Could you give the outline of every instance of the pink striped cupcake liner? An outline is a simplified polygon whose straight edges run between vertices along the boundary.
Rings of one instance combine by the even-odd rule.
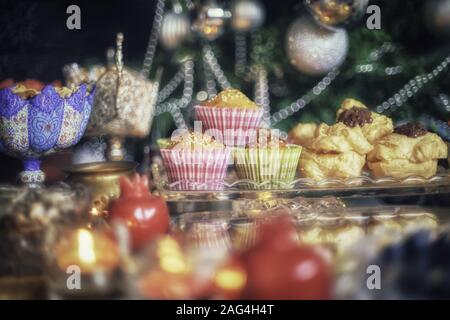
[[[218,140],[223,142],[227,146],[245,146],[249,139],[256,134],[256,129],[259,128],[262,118],[264,112],[262,108],[254,109],[234,108],[230,108],[203,106],[194,106],[196,119],[202,122],[203,131],[209,130],[207,133],[213,136]],[[220,133],[221,137],[216,136]]]
[[[167,172],[168,179],[170,184],[170,188],[176,190],[222,190],[224,187],[224,181],[226,174],[228,165],[231,155],[231,150],[227,148],[219,149],[204,149],[202,148],[193,150],[179,149],[174,148],[172,149],[161,149],[162,160]]]

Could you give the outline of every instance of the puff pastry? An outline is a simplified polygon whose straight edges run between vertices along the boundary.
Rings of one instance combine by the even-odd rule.
[[[379,139],[393,132],[393,124],[392,120],[388,117],[374,112],[370,112],[371,117],[371,121],[361,126],[362,131],[367,140],[372,144],[373,144]],[[340,108],[337,111],[336,116],[337,122],[341,118],[344,112],[353,109],[351,108],[368,109],[365,105],[359,101],[354,99],[345,99],[342,103]]]
[[[367,158],[367,165],[375,178],[386,176],[402,179],[411,176],[422,176],[428,178],[437,173],[437,159],[444,159],[448,157],[448,147],[438,135],[429,132],[419,124],[411,123],[394,128],[392,120],[385,116],[372,112],[362,103],[353,99],[345,99],[336,114],[337,123],[333,125],[307,123],[298,125],[290,132],[289,137],[292,142],[304,146],[304,151],[299,163],[300,171],[303,176],[317,180],[333,177],[346,179],[351,177],[360,176]]]
[[[448,148],[439,136],[429,132],[424,135],[415,138],[411,138],[407,136],[395,133],[389,135],[378,141],[373,150],[368,154],[367,158],[370,162],[386,160],[387,161],[397,159],[406,159],[413,163],[421,163],[431,160],[435,160],[447,157]]]
[[[346,179],[350,177],[360,176],[362,168],[364,167],[366,154],[373,149],[372,145],[368,142],[359,126],[349,127],[342,123],[337,123],[331,126],[324,124],[319,125],[307,123],[298,125],[290,132],[290,137],[292,142],[302,145],[304,149],[299,166],[301,175],[305,177],[319,181],[331,177]]]
[[[302,176],[318,181],[331,177],[346,179],[352,177],[361,176],[361,171],[365,164],[365,156],[352,151],[334,154],[322,154],[313,152],[307,149],[304,149],[300,161],[300,172]]]
[[[332,126],[325,124],[316,125],[318,124],[305,123],[297,125],[290,133],[290,140],[294,143],[298,144],[315,152],[322,153],[342,153],[352,151],[356,152],[362,155],[366,154],[372,150],[372,146],[364,136],[360,127],[351,128],[342,123],[338,123]]]
[[[395,159],[387,161],[368,162],[368,166],[371,171],[374,178],[386,177],[387,176],[396,178],[401,179],[406,178],[410,176],[420,176],[425,178],[429,178],[436,174],[437,168],[437,160],[431,160],[420,163],[414,163],[408,160],[404,159]]]
[[[316,130],[318,126],[318,124],[312,123],[300,123],[292,129],[289,133],[288,137],[288,141],[291,143],[300,145],[304,147],[309,147],[313,141],[316,136]]]
[[[310,149],[316,152],[323,153],[343,153],[353,151],[361,155],[364,155],[371,151],[373,147],[364,136],[360,127],[351,128],[342,123],[338,123],[332,126],[324,124],[319,125],[316,130],[316,138],[311,142]]]
[[[417,125],[408,124],[401,127],[412,128],[416,130],[414,132],[410,130],[404,132],[409,132],[411,136],[405,134],[393,133],[379,140],[372,151],[367,156],[368,166],[375,178],[386,176],[398,178],[405,178],[412,175],[428,178],[436,174],[437,168],[437,159],[446,158],[448,153],[447,146],[438,135],[429,132]],[[418,128],[421,130],[418,134]]]

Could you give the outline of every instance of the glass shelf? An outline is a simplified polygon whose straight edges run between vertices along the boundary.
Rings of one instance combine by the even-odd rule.
[[[446,211],[442,208],[432,208],[424,206],[408,205],[384,205],[376,207],[346,207],[344,203],[339,207],[339,200],[335,198],[333,203],[327,205],[314,200],[307,207],[301,203],[296,206],[290,206],[282,203],[277,204],[270,208],[256,208],[244,210],[244,208],[239,208],[229,211],[216,211],[194,212],[179,216],[173,219],[173,226],[181,230],[185,229],[187,225],[194,223],[207,223],[224,222],[228,224],[235,222],[246,222],[261,218],[273,218],[280,214],[292,216],[295,220],[314,220],[331,224],[339,219],[350,221],[361,222],[370,225],[369,220],[375,218],[381,221],[401,217],[411,219],[425,217],[436,219],[439,223],[439,228],[448,228],[449,218]]]
[[[450,193],[450,170],[440,170],[438,174],[428,179],[420,177],[411,177],[401,180],[389,177],[374,179],[367,175],[346,180],[340,179],[329,179],[317,182],[304,178],[300,178],[289,184],[272,181],[272,185],[277,182],[281,189],[270,189],[268,182],[260,184],[247,180],[233,180],[233,173],[227,177],[222,190],[192,190],[186,191],[177,189],[180,183],[169,183],[163,167],[154,163],[152,170],[154,181],[159,192],[167,201],[189,201],[193,202],[202,201],[217,201],[241,199],[259,199],[332,196],[342,198],[387,197],[441,194]],[[192,189],[201,189],[202,185],[192,185]]]

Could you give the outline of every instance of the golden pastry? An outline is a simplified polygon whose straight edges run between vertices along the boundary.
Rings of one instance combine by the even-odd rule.
[[[342,122],[346,125],[353,128],[358,126],[361,127],[363,134],[370,143],[373,144],[379,139],[393,132],[393,124],[391,119],[383,115],[369,111],[365,105],[354,99],[345,99],[342,103],[340,109],[337,110],[336,116],[337,122]]]
[[[303,177],[309,178],[318,181],[331,177],[346,179],[352,177],[356,177],[361,175],[361,171],[365,164],[365,155],[361,155],[356,152],[352,151],[341,153],[331,153],[327,154],[323,153],[316,153],[304,148],[300,161],[300,172]]]
[[[370,111],[367,107],[357,100],[351,99],[345,99],[337,113],[337,123],[333,125],[321,124],[320,125],[309,123],[297,125],[289,134],[290,141],[301,145],[306,149],[300,161],[300,171],[304,176],[317,180],[333,177],[346,179],[353,177],[360,176],[365,163],[365,156],[372,151],[374,142],[386,135],[392,133],[393,127],[392,120],[385,116]]]
[[[289,132],[288,141],[292,143],[300,145],[307,148],[310,146],[316,136],[316,130],[318,126],[318,124],[312,123],[300,123]]]
[[[369,169],[372,171],[374,177],[390,176],[396,178],[405,178],[409,176],[420,176],[428,178],[436,174],[437,168],[437,160],[446,158],[448,151],[447,146],[437,134],[430,133],[419,124],[409,123],[396,128],[394,132],[379,140],[367,157]]]
[[[373,149],[371,145],[364,136],[360,127],[351,128],[342,123],[338,123],[332,126],[325,124],[316,125],[316,124],[307,123],[298,125],[290,132],[290,141],[300,145],[313,151],[319,153],[341,153],[353,151],[362,155],[366,154]]]
[[[307,124],[299,124],[291,134],[291,140],[299,142],[304,148],[304,153],[300,160],[300,171],[302,176],[319,181],[331,177],[341,178],[346,179],[352,177],[360,176],[365,163],[365,155],[372,150],[372,145],[368,142],[359,126],[351,128],[342,123],[338,123],[331,126],[324,124],[317,125]]]
[[[412,136],[404,133],[400,133],[402,129],[413,125],[412,123],[396,128],[395,133],[388,135],[377,143],[372,151],[368,155],[368,161],[374,161],[400,159],[405,159],[415,163],[420,163],[431,160],[443,158],[447,158],[447,146],[438,135],[428,132],[421,127],[417,127],[417,132]]]
[[[409,176],[419,176],[423,177],[428,178],[436,174],[437,168],[437,161],[433,160],[428,161],[421,163],[413,163],[408,160],[402,159],[394,159],[388,161],[368,162],[368,166],[372,173],[375,178],[387,177],[387,176],[396,178],[400,179],[405,178]]]
[[[372,150],[372,146],[364,136],[360,127],[351,128],[342,123],[338,123],[332,126],[324,124],[319,125],[316,130],[316,138],[313,140],[308,148],[313,151],[319,153],[342,153],[354,151],[361,155],[365,155]]]

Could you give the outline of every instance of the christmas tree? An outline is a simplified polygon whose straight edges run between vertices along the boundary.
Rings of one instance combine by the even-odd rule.
[[[314,16],[301,1],[286,0],[282,4],[269,1],[260,1],[266,13],[264,24],[246,32],[238,32],[232,23],[224,23],[222,34],[212,41],[197,34],[170,50],[161,48],[157,50],[155,64],[165,66],[162,87],[176,72],[178,65],[169,61],[180,61],[188,56],[194,63],[194,92],[207,89],[208,66],[204,67],[205,51],[199,48],[211,48],[218,67],[224,74],[230,85],[240,89],[252,98],[259,87],[254,84],[263,79],[257,69],[262,67],[267,75],[268,95],[272,117],[272,126],[286,132],[298,122],[334,122],[335,112],[343,98],[351,97],[361,100],[372,109],[387,113],[397,121],[420,121],[449,140],[448,122],[450,109],[447,98],[449,92],[448,55],[450,51],[448,34],[450,14],[448,8],[450,1],[443,0],[435,1],[370,1],[368,5],[377,5],[380,9],[380,29],[369,29],[367,23],[372,14],[366,13],[354,23],[338,25],[344,30],[324,30],[323,32],[346,32],[348,36],[348,51],[339,47],[345,45],[337,41],[331,55],[337,55],[336,51],[341,51],[343,63],[334,70],[330,77],[326,71],[311,75],[307,68],[315,68],[314,63],[320,64],[320,59],[300,62],[300,70],[290,62],[287,32],[299,42],[311,35],[304,32],[296,35],[296,31],[307,31],[312,28],[324,29],[317,21],[312,21],[318,25],[302,30],[295,30],[293,24]],[[171,115],[162,114],[156,117],[153,137],[167,136],[174,126]],[[210,4],[209,2],[198,2],[195,11]],[[173,97],[180,97],[183,91],[180,87],[173,92]],[[365,1],[334,1],[355,5]],[[185,119],[189,120],[189,108],[182,109]],[[189,7],[190,1],[180,3],[186,12]],[[306,45],[314,44],[314,40],[305,39]],[[244,64],[244,70],[239,73],[239,63]],[[213,91],[221,90],[219,82]],[[166,4],[166,14],[172,8]],[[227,8],[220,3],[215,3],[218,7]],[[433,31],[432,26],[441,29]],[[193,20],[198,15],[194,11]],[[314,52],[314,48],[309,47],[310,52]]]

